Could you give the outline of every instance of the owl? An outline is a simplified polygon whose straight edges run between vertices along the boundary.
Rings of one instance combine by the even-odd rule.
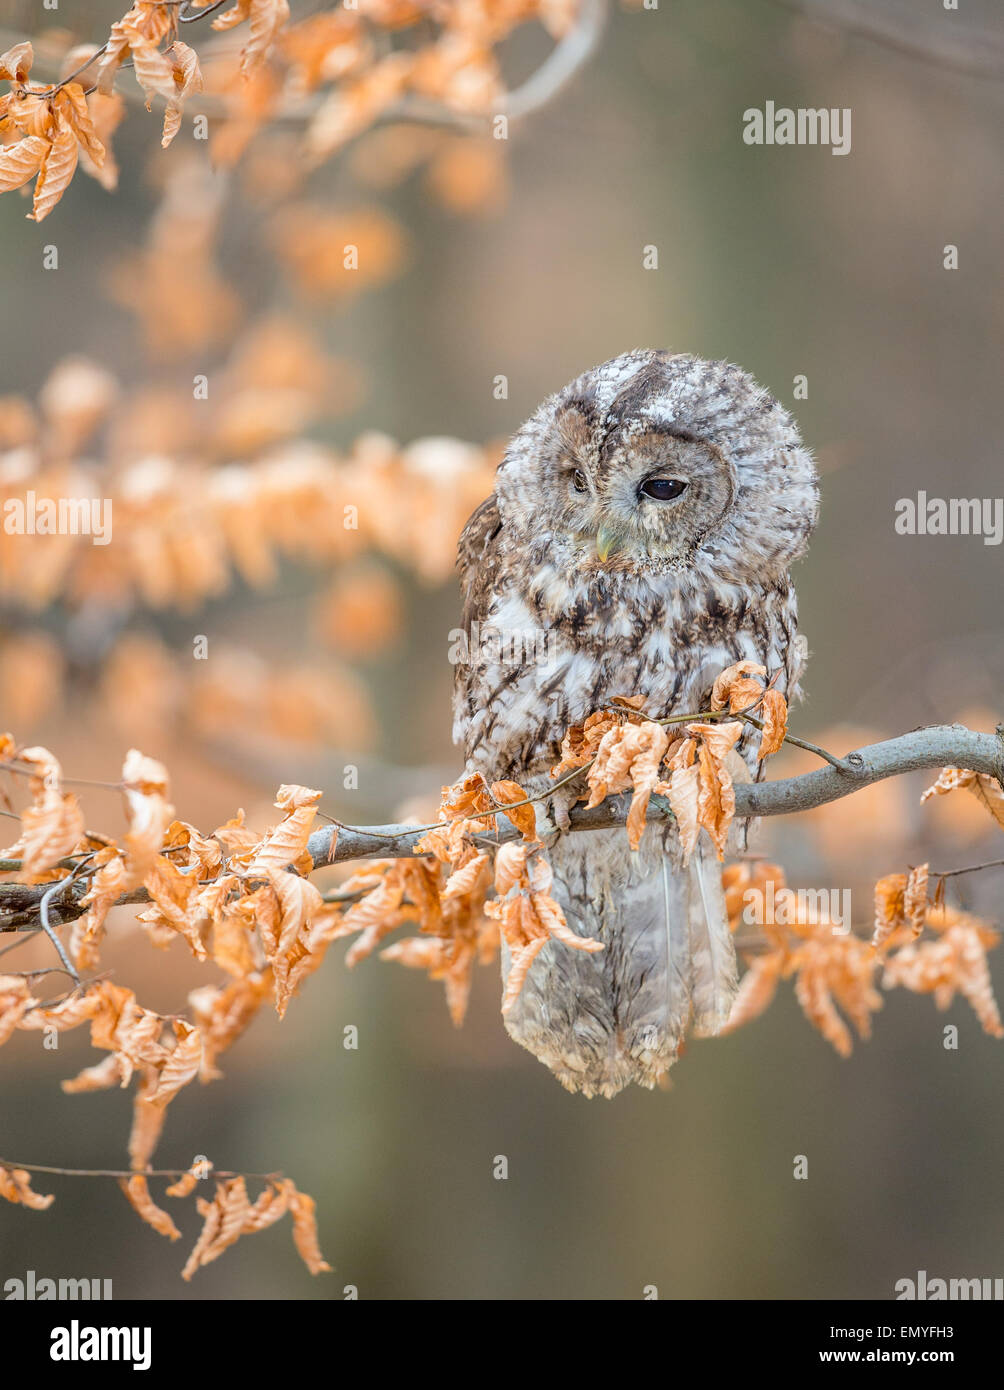
[[[624,830],[571,832],[550,775],[565,731],[617,696],[641,694],[650,718],[708,709],[713,680],[729,665],[748,658],[779,674],[775,687],[795,697],[805,656],[788,567],[805,549],[819,509],[815,468],[790,414],[738,366],[655,349],[622,354],[580,376],[543,403],[513,438],[497,471],[494,493],[470,517],[458,547],[467,641],[455,672],[454,739],[463,746],[468,771],[517,782],[532,796],[550,793],[540,805],[557,898],[574,933],[601,941],[604,949],[590,954],[551,940],[537,957],[505,1024],[512,1038],[542,1060],[571,1091],[611,1096],[633,1082],[650,1088],[664,1077],[688,1030],[711,1036],[727,1019],[736,988],[736,962],[715,853],[703,830],[695,854],[685,863],[672,821],[647,826],[639,850],[631,852]],[[753,734],[737,748],[756,775]]]

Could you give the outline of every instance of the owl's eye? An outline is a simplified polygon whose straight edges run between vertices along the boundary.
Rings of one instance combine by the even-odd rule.
[[[582,470],[576,469],[572,475],[572,483],[574,490],[580,493],[586,492],[588,488],[587,480],[585,475]]]
[[[675,499],[683,493],[688,485],[684,480],[664,478],[649,478],[640,486],[640,494],[647,496],[656,500],[663,501]]]

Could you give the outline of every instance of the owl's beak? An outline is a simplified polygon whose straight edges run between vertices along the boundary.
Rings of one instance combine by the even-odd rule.
[[[600,561],[605,563],[611,553],[618,549],[620,540],[618,533],[610,527],[601,524],[597,532],[596,541],[598,557]]]

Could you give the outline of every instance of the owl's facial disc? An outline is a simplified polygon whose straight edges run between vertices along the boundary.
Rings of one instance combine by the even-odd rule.
[[[705,442],[649,430],[626,440],[600,462],[594,484],[595,514],[594,518],[595,558],[602,565],[651,564],[660,567],[688,562],[709,534],[717,528],[734,499],[736,484],[732,467],[719,451]]]

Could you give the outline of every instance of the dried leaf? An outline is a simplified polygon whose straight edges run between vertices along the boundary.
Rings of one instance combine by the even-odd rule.
[[[947,767],[941,771],[937,780],[921,796],[921,803],[936,795],[945,795],[959,788],[967,789],[978,799],[998,825],[1004,828],[1004,792],[994,777],[959,768]]]
[[[248,876],[266,876],[272,871],[283,871],[304,852],[317,814],[317,805],[323,792],[297,786],[285,786],[280,789],[277,806],[288,812],[279,825],[270,830],[247,866]]]
[[[175,1198],[183,1198],[189,1196],[195,1189],[199,1181],[204,1180],[208,1177],[213,1165],[204,1159],[194,1164],[183,1176],[179,1178],[166,1189],[166,1195]]]
[[[26,40],[13,46],[0,55],[0,77],[21,84],[25,82],[33,64],[33,48],[31,43]]]
[[[179,1239],[181,1234],[169,1214],[156,1205],[148,1189],[146,1177],[138,1173],[127,1179],[120,1179],[119,1184],[131,1205],[144,1221],[160,1234],[167,1237],[172,1241]]]
[[[521,882],[525,882],[527,855],[530,849],[526,842],[509,842],[501,846],[495,855],[495,890],[500,897],[504,897],[513,886]]]
[[[764,687],[760,682],[750,679],[751,675],[767,676],[766,667],[751,660],[745,660],[734,664],[721,673],[714,683],[711,698],[711,709],[717,711],[727,707],[732,714],[747,709],[758,701],[764,693]]]
[[[177,40],[164,51],[170,66],[174,91],[164,94],[168,97],[165,111],[164,126],[161,144],[165,148],[171,144],[180,127],[184,101],[191,94],[202,90],[203,84],[197,53],[183,42]]]
[[[49,141],[40,136],[27,136],[20,140],[0,149],[0,192],[10,191],[22,186],[37,174],[50,147]]]
[[[312,1197],[297,1190],[291,1180],[285,1179],[277,1185],[288,1195],[289,1207],[293,1217],[294,1243],[299,1254],[311,1274],[331,1271],[331,1266],[323,1259],[319,1247],[316,1219],[316,1203]]]
[[[202,1036],[200,1030],[177,1018],[173,1023],[176,1042],[160,1072],[155,1089],[149,1097],[150,1103],[166,1107],[178,1092],[199,1074],[202,1061]]]
[[[517,783],[510,781],[499,781],[491,784],[490,791],[492,798],[498,803],[507,808],[505,814],[526,841],[536,840],[536,822],[533,804],[527,803],[527,794]]]
[[[609,795],[631,787],[633,792],[628,818],[628,838],[632,849],[638,850],[644,830],[649,798],[659,782],[661,762],[670,742],[665,729],[651,720],[639,723],[619,724],[607,730],[600,742],[595,760],[586,778],[590,789],[589,807],[596,806]]]
[[[78,142],[73,130],[67,127],[60,127],[42,159],[34,192],[32,213],[27,214],[28,220],[42,221],[59,201],[73,177],[78,162]]]
[[[31,1210],[46,1210],[54,1200],[54,1195],[41,1195],[32,1191],[30,1173],[24,1169],[0,1167],[0,1196],[14,1204],[19,1204]]]
[[[754,957],[742,978],[727,1023],[720,1029],[719,1036],[729,1034],[762,1014],[773,1001],[784,964],[784,953],[780,951]]]
[[[769,689],[764,694],[761,709],[763,728],[760,744],[757,755],[758,760],[778,752],[783,745],[786,732],[788,707],[784,695],[776,689]]]

